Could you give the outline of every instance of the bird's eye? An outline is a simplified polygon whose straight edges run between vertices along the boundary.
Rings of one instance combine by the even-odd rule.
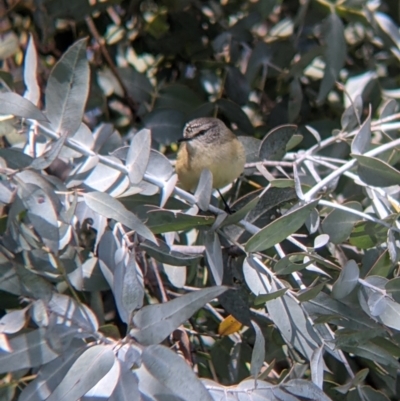
[[[197,138],[197,136],[201,136],[207,133],[208,129],[201,129],[203,130],[199,130],[195,135]]]

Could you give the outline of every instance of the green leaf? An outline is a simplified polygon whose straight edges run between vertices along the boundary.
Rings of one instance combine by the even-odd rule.
[[[212,191],[213,182],[213,178],[212,174],[210,170],[206,168],[202,170],[198,184],[194,195],[196,199],[197,204],[202,211],[207,211],[209,207]]]
[[[350,236],[349,240],[350,244],[362,249],[366,249],[371,248],[376,245],[379,245],[386,242],[387,236],[387,227],[381,225],[373,222],[368,221],[366,222],[360,222],[355,225]]]
[[[287,214],[277,219],[262,229],[256,234],[251,237],[245,246],[246,251],[251,252],[255,252],[265,250],[282,241],[295,232],[303,225],[313,208],[317,205],[318,201],[314,201],[305,205],[303,205],[294,210],[289,211]]]
[[[257,196],[251,200],[244,204],[245,205],[238,210],[235,210],[235,213],[233,213],[227,216],[225,220],[223,221],[222,226],[225,226],[237,223],[241,220],[245,218],[248,213],[256,207],[258,203],[260,198]]]
[[[388,250],[386,248],[373,263],[366,275],[366,276],[375,275],[385,277],[389,277],[394,268],[394,264],[391,262]]]
[[[67,134],[64,134],[57,140],[51,144],[50,149],[46,153],[39,157],[35,158],[31,164],[31,168],[38,170],[43,170],[50,166],[59,155],[67,137]]]
[[[226,94],[229,99],[238,104],[242,106],[247,103],[248,97],[251,89],[247,81],[243,75],[238,68],[231,66],[226,66],[225,90]]]
[[[356,95],[351,104],[346,108],[341,117],[341,122],[342,130],[349,132],[359,126],[359,122],[361,119],[363,105],[363,101],[361,95]]]
[[[44,244],[49,247],[52,253],[57,254],[59,247],[59,233],[57,212],[51,198],[49,196],[46,191],[39,187],[32,184],[28,184],[33,187],[22,199],[25,206],[28,212],[28,216],[36,232],[37,232]]]

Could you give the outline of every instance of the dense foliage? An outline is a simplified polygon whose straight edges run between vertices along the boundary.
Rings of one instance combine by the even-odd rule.
[[[400,396],[398,377],[400,350],[399,214],[400,210],[399,132],[400,10],[397,1],[327,0],[282,1],[110,0],[0,0],[0,400],[94,400],[193,401],[398,400]],[[239,137],[246,150],[246,168],[240,179],[222,191],[235,213],[227,214],[218,194],[211,187],[210,176],[205,172],[194,195],[180,189],[173,166],[184,123],[203,115],[221,118]]]

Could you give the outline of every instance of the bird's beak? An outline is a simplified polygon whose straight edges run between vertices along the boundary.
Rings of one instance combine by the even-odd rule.
[[[185,138],[179,138],[177,141],[178,143],[191,141],[193,138],[189,138],[183,137]]]

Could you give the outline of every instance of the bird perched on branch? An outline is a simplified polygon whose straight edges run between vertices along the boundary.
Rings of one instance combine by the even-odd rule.
[[[205,117],[193,120],[186,124],[183,134],[183,138],[179,140],[180,146],[177,157],[176,166],[176,171],[179,178],[180,186],[184,189],[192,192],[196,189],[202,170],[209,169],[213,177],[213,188],[217,189],[226,186],[238,177],[243,172],[246,158],[245,154],[245,150],[242,144],[227,126],[220,120],[216,118]]]

